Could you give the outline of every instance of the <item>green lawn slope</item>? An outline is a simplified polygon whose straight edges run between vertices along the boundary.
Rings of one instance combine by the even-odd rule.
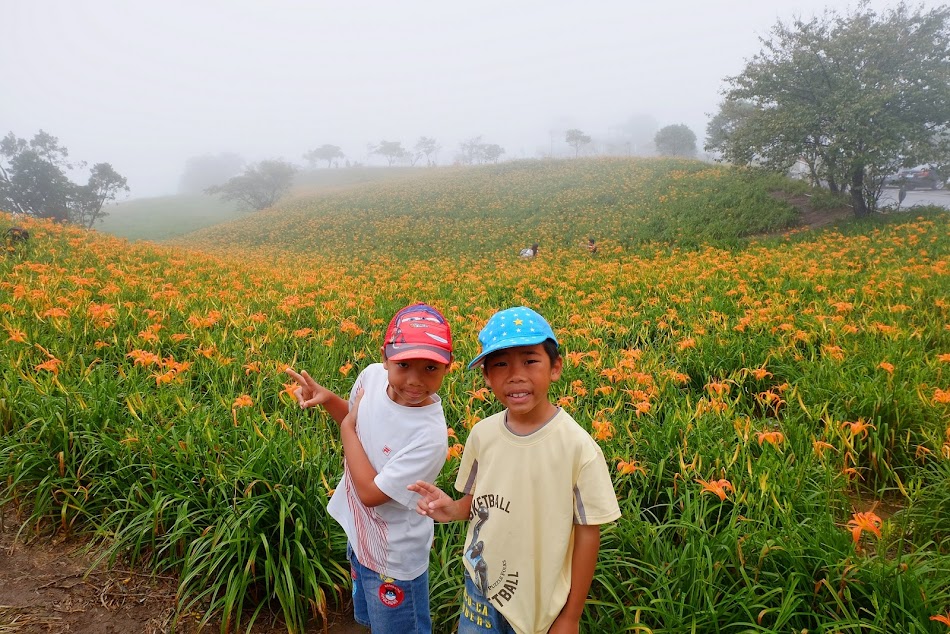
[[[756,172],[689,160],[609,158],[552,161],[526,160],[487,166],[417,170],[420,176],[298,196],[269,210],[248,215],[236,221],[201,230],[180,239],[177,244],[208,251],[265,249],[296,253],[344,253],[357,258],[372,258],[384,251],[400,258],[426,253],[435,257],[461,253],[476,257],[515,251],[536,241],[544,252],[575,248],[590,235],[604,245],[630,246],[646,242],[663,241],[688,246],[710,243],[728,244],[749,236],[791,228],[799,222],[799,213],[792,205],[773,196],[772,192],[803,193],[804,184]]]

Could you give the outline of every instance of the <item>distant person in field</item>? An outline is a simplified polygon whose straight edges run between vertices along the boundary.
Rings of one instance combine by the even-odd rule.
[[[598,249],[596,243],[595,239],[592,237],[588,237],[586,245],[587,250],[590,255],[595,255]]]
[[[520,255],[521,258],[530,259],[536,257],[538,250],[539,244],[534,242],[531,246],[521,250]]]
[[[462,560],[466,577],[458,634],[576,633],[595,570],[600,542],[600,525],[619,519],[620,511],[603,452],[588,432],[551,400],[549,389],[560,377],[563,364],[554,332],[541,314],[522,306],[501,311],[492,316],[480,333],[481,352],[468,367],[480,367],[485,383],[506,409],[475,424],[467,439],[454,487],[462,494],[456,501],[429,481],[420,481],[409,487],[420,494],[418,512],[440,522],[469,520]]]
[[[438,310],[426,304],[414,304],[399,310],[389,323],[382,349],[382,363],[371,364],[358,375],[347,401],[313,380],[306,371],[285,370],[300,385],[294,392],[301,409],[322,405],[339,424],[344,454],[344,474],[328,505],[328,513],[341,524],[348,538],[347,553],[351,566],[355,620],[378,634],[429,634],[432,628],[429,604],[428,566],[434,531],[432,519],[416,512],[418,496],[407,488],[418,480],[432,481],[441,471],[448,454],[448,432],[438,391],[454,357],[449,324]]]

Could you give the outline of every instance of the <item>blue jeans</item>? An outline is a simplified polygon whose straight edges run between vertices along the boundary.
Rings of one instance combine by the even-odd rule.
[[[429,601],[428,572],[425,572],[415,579],[407,581],[386,577],[360,564],[350,545],[347,544],[347,555],[350,562],[353,587],[354,619],[363,626],[370,627],[373,634],[431,634],[432,628]]]
[[[458,630],[458,634],[476,634],[489,631],[493,634],[515,634],[514,630],[498,610],[481,593],[477,588],[466,570],[465,575],[465,590]]]

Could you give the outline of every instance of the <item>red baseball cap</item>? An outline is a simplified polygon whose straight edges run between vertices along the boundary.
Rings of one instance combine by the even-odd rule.
[[[418,303],[406,307],[397,312],[387,328],[384,344],[384,352],[388,360],[395,361],[410,359],[427,359],[447,364],[451,363],[453,349],[450,328],[443,315],[436,309],[424,303]]]

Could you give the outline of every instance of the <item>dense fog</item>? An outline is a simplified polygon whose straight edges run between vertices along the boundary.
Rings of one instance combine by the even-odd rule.
[[[460,3],[419,1],[339,3],[243,0],[145,3],[120,1],[2,0],[5,31],[0,70],[6,89],[0,104],[0,132],[28,138],[41,129],[57,137],[77,160],[106,161],[127,178],[132,198],[177,192],[186,160],[225,153],[248,162],[277,157],[305,166],[304,154],[327,143],[341,147],[343,158],[315,165],[387,165],[386,158],[371,151],[383,141],[399,141],[409,149],[424,135],[440,146],[431,162],[450,165],[456,158],[461,143],[476,138],[505,149],[501,159],[574,155],[563,134],[574,127],[593,137],[586,152],[650,154],[653,133],[663,125],[684,124],[694,131],[701,147],[708,116],[716,111],[724,78],[739,73],[776,21],[811,16],[827,7],[847,12],[855,4],[830,0],[762,1],[643,3],[623,0],[576,2],[486,0]],[[874,1],[870,6],[884,9],[894,3]]]

